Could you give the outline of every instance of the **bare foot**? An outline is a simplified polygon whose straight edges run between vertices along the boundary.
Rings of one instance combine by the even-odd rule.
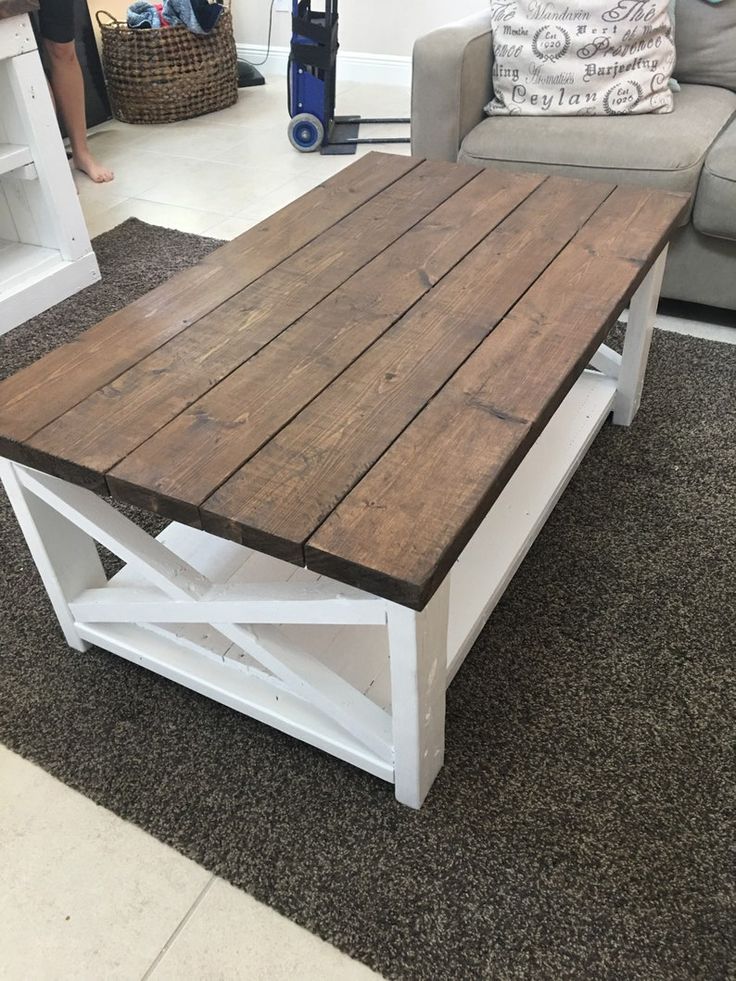
[[[89,153],[84,155],[74,156],[73,161],[76,168],[86,174],[93,182],[100,183],[111,182],[114,178],[114,172],[98,163]]]

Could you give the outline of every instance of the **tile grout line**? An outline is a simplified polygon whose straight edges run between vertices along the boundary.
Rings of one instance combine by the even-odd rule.
[[[212,875],[172,933],[171,934],[142,977],[140,981],[147,981],[161,962],[163,958],[192,917],[195,912],[216,880],[218,876]]]

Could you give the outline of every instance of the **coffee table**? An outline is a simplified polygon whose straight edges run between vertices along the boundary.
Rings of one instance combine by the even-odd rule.
[[[688,204],[687,197],[648,189],[475,168],[387,154],[370,154],[200,262],[0,385],[0,449],[4,483],[68,643],[82,652],[91,644],[120,655],[395,783],[397,799],[419,808],[443,762],[446,688],[605,419],[629,426],[638,408],[668,241]],[[129,503],[173,520],[155,540],[105,499]],[[631,303],[622,357],[603,345],[608,329]],[[118,554],[126,567],[107,581],[94,542]]]

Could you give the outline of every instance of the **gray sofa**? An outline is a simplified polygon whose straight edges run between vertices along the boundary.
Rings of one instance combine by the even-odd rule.
[[[670,248],[663,290],[663,296],[736,310],[736,0],[728,0],[713,8],[701,0],[678,0],[676,27],[677,62],[675,76],[681,85],[672,114],[607,117],[566,117],[502,116],[486,117],[483,110],[492,92],[492,54],[490,9],[419,38],[415,46],[412,97],[412,147],[415,154],[433,159],[457,160],[477,165],[540,171],[596,180],[645,184],[693,194],[693,204]]]

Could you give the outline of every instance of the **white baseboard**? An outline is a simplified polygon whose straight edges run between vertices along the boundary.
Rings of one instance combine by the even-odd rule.
[[[411,56],[378,55],[369,53],[340,51],[338,55],[338,78],[342,81],[356,82],[409,87],[411,83]],[[289,48],[284,46],[272,46],[269,56],[262,68],[268,72],[285,75],[287,69]],[[238,57],[250,62],[262,62],[266,55],[266,46],[243,43],[237,43]]]

